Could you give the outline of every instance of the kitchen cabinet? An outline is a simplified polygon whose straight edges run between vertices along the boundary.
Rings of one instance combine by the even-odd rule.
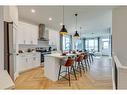
[[[22,55],[19,55],[17,61],[18,61],[17,68],[17,72],[20,72],[25,70],[26,66],[26,57],[23,53]]]
[[[30,24],[23,22],[20,21],[18,25],[18,44],[30,44],[37,45],[38,43],[38,27],[35,25]]]
[[[40,56],[41,58],[40,53],[36,52],[34,53],[25,53],[18,55],[18,59],[17,72],[19,73],[24,71],[29,70],[36,67],[40,66],[41,61],[40,63]]]

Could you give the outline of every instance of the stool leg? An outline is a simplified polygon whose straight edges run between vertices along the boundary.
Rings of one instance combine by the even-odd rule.
[[[88,61],[87,65],[90,70],[90,65]]]
[[[80,76],[82,76],[82,74],[80,62],[78,63],[80,72]]]
[[[77,79],[76,75],[75,70],[73,65],[72,67],[74,74],[76,81]]]
[[[87,59],[83,60],[85,61],[86,71],[88,71],[87,65],[86,60],[87,62]]]
[[[75,70],[76,68],[76,61],[75,63]]]
[[[87,67],[87,71],[89,67],[90,70],[90,66],[89,61],[87,58],[85,61],[85,65],[86,64],[88,68]]]
[[[93,62],[93,55],[91,55],[92,60]]]
[[[71,86],[70,79],[70,75],[69,66],[68,68],[68,74],[69,82],[69,86]]]
[[[88,56],[89,60],[90,64],[91,62],[91,58],[89,54],[89,58]]]
[[[87,60],[87,64],[91,65],[90,64],[90,63],[89,59],[85,59]]]
[[[58,81],[59,80],[61,69],[61,65],[60,65],[58,77]]]
[[[85,70],[82,62],[81,61],[81,65],[83,69],[83,70],[85,74]]]

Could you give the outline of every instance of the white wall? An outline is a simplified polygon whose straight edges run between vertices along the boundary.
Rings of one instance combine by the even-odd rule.
[[[4,7],[0,6],[0,69],[4,69],[4,36],[3,23],[3,8]]]
[[[122,64],[127,65],[127,7],[117,7],[119,8],[115,8],[112,13],[112,30],[113,36],[112,34],[113,44],[113,53],[118,56],[118,58]]]
[[[59,49],[60,51],[60,36],[58,31],[51,29],[49,29],[49,36],[50,44],[56,45],[58,51]]]

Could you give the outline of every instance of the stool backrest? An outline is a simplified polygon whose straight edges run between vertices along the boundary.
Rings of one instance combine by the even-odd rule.
[[[69,57],[66,62],[65,65],[66,66],[72,66],[74,62],[74,59],[73,59]]]
[[[75,61],[80,62],[83,60],[84,56],[83,54],[80,54],[77,59],[77,60]]]
[[[88,55],[86,53],[84,56],[84,59],[87,59],[88,57]]]

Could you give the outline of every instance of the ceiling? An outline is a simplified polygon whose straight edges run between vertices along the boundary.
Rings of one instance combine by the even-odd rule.
[[[76,19],[74,15],[76,13],[78,13],[77,19],[78,25],[78,31],[81,35],[82,33],[82,37],[89,36],[91,35],[91,32],[95,36],[99,34],[106,34],[110,32],[104,32],[108,29],[107,28],[111,27],[112,23],[112,11],[113,7],[111,6],[64,6],[64,22],[68,31],[70,34],[74,34],[75,28]],[[63,15],[62,6],[18,6],[19,12],[19,19],[25,21],[30,22],[36,24],[44,23],[47,27],[51,28],[58,31],[59,32],[61,28],[60,22],[61,23],[62,23]],[[35,9],[36,12],[34,13],[31,12],[31,9]],[[52,21],[49,21],[49,17],[53,18],[52,19]]]

